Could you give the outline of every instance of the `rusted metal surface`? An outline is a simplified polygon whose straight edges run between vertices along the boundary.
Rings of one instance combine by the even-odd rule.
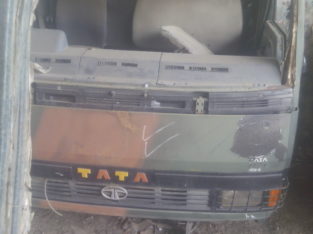
[[[284,84],[288,86],[293,87],[296,79],[296,75],[297,49],[297,41],[298,33],[297,35],[298,29],[298,16],[299,18],[298,11],[299,4],[298,0],[294,0],[292,3],[292,24],[290,32],[291,36],[291,39],[289,45],[287,56],[285,61],[284,76]]]
[[[158,115],[140,114],[134,114],[126,112],[107,112],[94,110],[90,111],[76,109],[56,108],[43,108],[40,116],[36,115],[37,124],[33,139],[33,158],[39,160],[47,160],[65,163],[72,163],[126,167],[135,168],[142,167],[144,156],[145,141],[143,139],[143,124],[149,126],[144,133],[148,136],[151,135],[158,121]]]
[[[82,213],[86,213],[103,215],[118,216],[122,216],[122,217],[127,215],[126,209],[123,208],[111,207],[98,206],[81,204],[74,203],[70,203],[54,201],[50,201],[52,207],[57,210],[69,211],[73,211]],[[50,208],[47,201],[38,199],[33,199],[32,202],[34,207],[49,208]]]

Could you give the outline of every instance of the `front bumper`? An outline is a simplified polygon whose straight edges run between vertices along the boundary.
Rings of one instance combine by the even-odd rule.
[[[67,211],[100,215],[116,216],[125,217],[131,217],[157,219],[187,221],[232,221],[255,220],[260,220],[268,218],[274,211],[255,212],[233,213],[217,213],[188,211],[150,210],[146,209],[124,208],[104,206],[94,205],[90,205],[67,202],[53,201],[49,201],[50,205],[55,209],[59,211]],[[34,207],[43,208],[50,208],[47,201],[42,199],[33,198],[32,202]]]
[[[145,171],[147,178],[152,179],[147,183],[137,183],[112,181],[94,180],[92,176],[88,178],[80,178],[72,172],[78,171],[76,166],[33,162],[32,175],[32,189],[34,206],[46,208],[50,204],[56,209],[71,211],[118,216],[129,216],[133,217],[196,221],[266,219],[271,213],[282,205],[285,195],[288,182],[287,181],[286,172],[269,174],[236,174],[232,175],[220,174],[149,171]],[[103,188],[111,185],[125,188],[128,194],[126,199],[114,200],[105,198],[101,192]],[[72,169],[68,174],[64,167]],[[111,167],[107,172],[115,171]]]

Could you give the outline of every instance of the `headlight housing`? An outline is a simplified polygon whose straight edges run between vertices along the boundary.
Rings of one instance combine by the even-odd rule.
[[[276,189],[274,190],[260,190],[262,191],[254,190],[256,191],[225,190],[221,191],[220,195],[219,206],[218,206],[220,210],[233,212],[240,211],[262,211],[266,210],[280,207],[285,197],[285,189]]]

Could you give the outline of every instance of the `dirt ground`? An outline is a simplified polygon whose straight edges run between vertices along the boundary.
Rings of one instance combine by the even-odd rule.
[[[204,223],[200,223],[195,229],[194,234],[211,233],[219,233],[223,234],[234,233],[253,233],[257,234],[278,233],[286,234],[291,233],[298,233],[309,234],[313,233],[313,94],[313,75],[306,75],[303,80],[300,115],[298,133],[295,151],[294,159],[290,173],[290,188],[287,197],[285,206],[279,210],[268,220],[259,222],[254,221],[238,222]],[[31,234],[106,234],[139,233],[143,234],[158,233],[184,233],[185,225],[182,223],[156,221],[158,229],[148,220],[132,219],[133,220],[110,217],[63,212],[63,217],[58,216],[50,210],[34,209],[34,215]],[[142,233],[137,231],[142,229]]]

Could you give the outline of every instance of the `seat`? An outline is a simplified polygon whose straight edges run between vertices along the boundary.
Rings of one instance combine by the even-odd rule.
[[[107,0],[107,23],[108,29],[107,42],[108,48],[112,48],[127,49],[133,46],[132,43],[132,22],[133,16],[136,0]]]
[[[180,28],[201,43],[205,45],[214,53],[226,53],[236,51],[240,41],[243,25],[243,17],[241,0],[138,0],[135,9],[133,24],[133,42],[139,48],[147,50],[166,51],[172,51],[176,49],[174,44],[167,38],[162,35],[162,27],[167,26],[175,26]]]
[[[57,0],[56,9],[56,28],[64,31],[67,37],[68,41],[70,45],[82,45],[98,47],[103,47],[106,45],[107,29],[107,4],[106,0]]]

